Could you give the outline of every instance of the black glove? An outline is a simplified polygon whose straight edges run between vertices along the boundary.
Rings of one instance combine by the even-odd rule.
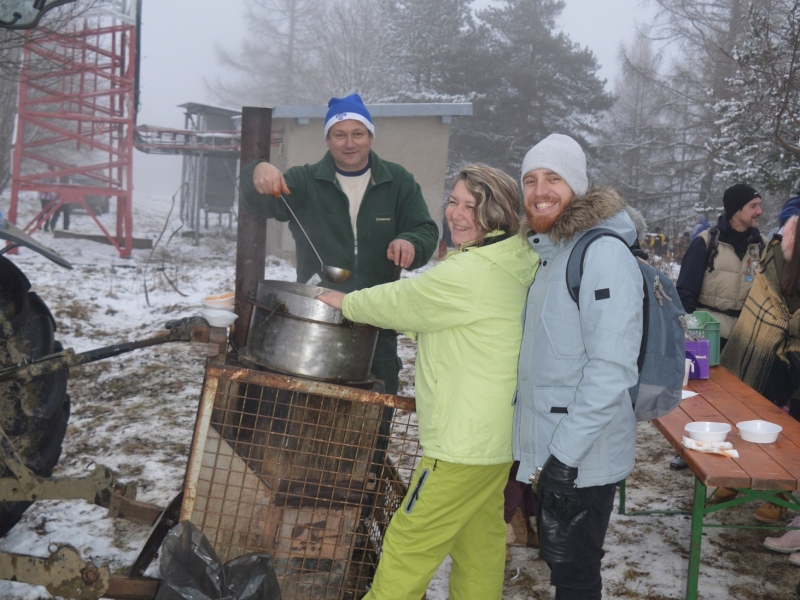
[[[545,462],[539,475],[534,490],[538,498],[537,515],[540,543],[540,557],[547,562],[560,563],[569,562],[572,557],[570,539],[575,527],[588,515],[574,484],[578,474],[578,468],[567,466],[551,454]]]

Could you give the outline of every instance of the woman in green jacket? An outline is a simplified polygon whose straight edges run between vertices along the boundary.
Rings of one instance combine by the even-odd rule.
[[[419,341],[416,365],[416,405],[423,456],[415,471],[409,491],[388,528],[374,582],[365,600],[419,600],[433,575],[448,553],[451,557],[450,600],[500,600],[504,575],[506,527],[503,518],[503,493],[512,461],[511,446],[514,396],[522,331],[520,320],[528,289],[538,266],[538,257],[526,241],[516,235],[519,227],[519,191],[515,181],[497,169],[474,164],[461,171],[451,192],[445,216],[457,248],[442,263],[418,276],[350,293],[327,292],[317,298],[341,310],[349,320],[405,332]]]

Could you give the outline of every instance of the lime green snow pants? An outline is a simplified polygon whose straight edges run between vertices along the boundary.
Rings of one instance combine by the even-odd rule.
[[[448,554],[452,559],[449,587],[449,600],[500,600],[504,581],[506,525],[503,518],[504,490],[512,463],[496,465],[465,465],[423,457],[415,472],[408,492],[393,517],[385,535],[382,552],[372,586],[364,600],[420,600],[435,572]]]

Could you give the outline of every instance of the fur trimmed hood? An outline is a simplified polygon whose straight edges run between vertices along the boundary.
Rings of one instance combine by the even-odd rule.
[[[640,244],[644,245],[647,231],[647,223],[642,213],[636,209],[629,205],[625,205],[625,210],[631,218],[635,225],[637,238]]]
[[[625,201],[621,194],[610,187],[600,186],[591,188],[585,195],[576,197],[556,220],[549,234],[551,241],[556,244],[570,241],[577,233],[594,227],[602,221],[606,220],[625,208]],[[523,224],[522,233],[526,238],[533,232],[526,220]]]

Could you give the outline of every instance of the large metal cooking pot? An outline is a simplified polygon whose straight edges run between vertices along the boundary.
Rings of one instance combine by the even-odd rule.
[[[254,304],[245,350],[239,354],[246,360],[274,371],[328,381],[346,383],[364,382],[368,379],[379,330],[373,327],[349,322],[341,312],[315,299],[325,288],[283,281],[263,280],[258,283],[255,299],[249,300]]]

